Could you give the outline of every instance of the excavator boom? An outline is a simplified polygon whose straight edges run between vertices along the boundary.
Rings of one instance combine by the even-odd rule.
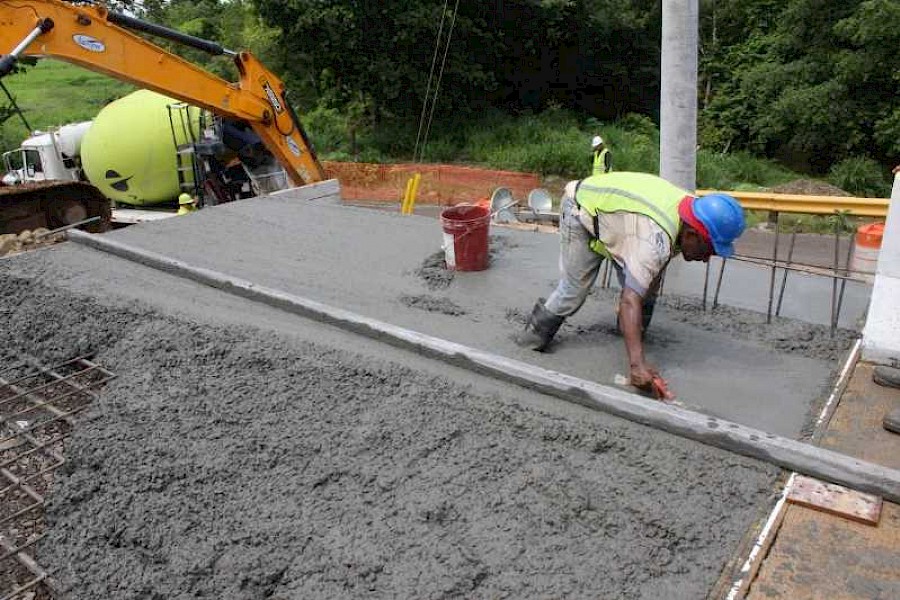
[[[231,52],[214,43],[111,11],[99,5],[76,5],[58,0],[0,0],[0,51],[8,53],[0,60],[0,76],[10,70],[19,56],[56,58],[84,67],[208,110],[220,116],[240,119],[248,122],[264,144],[284,168],[293,184],[297,186],[324,180],[324,172],[295,113],[287,101],[284,83],[266,68],[249,52]],[[231,83],[169,52],[134,33],[130,29],[164,37],[211,53],[232,55],[240,77],[238,82]]]

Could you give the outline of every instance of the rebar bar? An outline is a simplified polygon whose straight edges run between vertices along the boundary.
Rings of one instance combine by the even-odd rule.
[[[773,249],[772,264],[768,296],[766,323],[771,324],[773,299],[774,299],[775,280],[777,269],[779,237],[780,233],[779,228],[780,214],[778,211],[774,211],[775,227],[775,236]]]
[[[702,303],[702,310],[705,312],[707,309],[707,300],[709,280],[710,266],[709,260],[705,264],[705,273],[703,290]]]
[[[43,587],[53,592],[55,588],[52,576],[34,560],[32,548],[43,536],[43,511],[53,472],[66,463],[61,449],[75,422],[74,417],[98,397],[97,390],[116,376],[85,357],[80,357],[46,368],[32,357],[23,355],[14,365],[0,370],[0,444],[0,479],[6,482],[0,493],[0,600],[21,598],[26,592]]]
[[[839,257],[840,229],[840,220],[837,218],[834,219],[834,254],[833,271],[834,277],[832,281],[831,311],[830,336],[833,337],[836,329],[835,317],[837,296]]]
[[[722,258],[717,281],[713,302],[713,309],[717,308],[720,291],[725,269],[726,263],[728,259]]]
[[[780,315],[782,305],[789,271],[786,267],[783,271],[783,277],[775,313],[776,317]],[[795,247],[795,244],[798,231],[798,227],[796,224],[791,236],[791,240],[789,246],[788,256],[786,262],[788,266],[791,264]]]
[[[843,300],[847,280],[845,276],[841,282],[836,312],[836,325],[839,325],[840,316]],[[854,244],[853,245],[852,237],[848,241],[848,247],[844,272],[844,276],[849,275],[850,271],[850,263],[852,256]]]

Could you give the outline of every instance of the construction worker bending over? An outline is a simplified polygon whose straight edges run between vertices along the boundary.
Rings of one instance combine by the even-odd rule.
[[[592,142],[592,175],[598,175],[611,172],[611,156],[610,152],[605,146],[603,139],[599,136],[594,136]]]
[[[741,235],[745,226],[743,210],[734,198],[723,193],[697,197],[655,175],[629,172],[613,172],[571,182],[567,185],[561,202],[560,235],[560,280],[555,290],[546,301],[540,298],[533,308],[524,330],[515,338],[518,344],[541,352],[546,349],[566,318],[580,309],[596,279],[604,258],[611,259],[622,288],[619,304],[618,319],[630,364],[630,382],[642,390],[653,391],[657,381],[662,381],[654,367],[644,357],[642,337],[651,320],[661,276],[671,258],[679,251],[687,261],[707,261],[713,253],[726,258],[734,254],[733,241]]]

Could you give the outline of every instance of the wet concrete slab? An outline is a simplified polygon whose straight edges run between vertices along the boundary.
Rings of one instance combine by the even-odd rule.
[[[260,598],[703,598],[769,496],[776,468],[505,383],[73,244],[0,261],[1,364],[7,365],[22,351],[52,363],[85,353],[117,375],[79,422],[65,449],[68,465],[54,484],[48,507],[49,530],[37,553],[61,585],[57,600],[108,598],[190,598],[250,600]]]
[[[119,376],[72,438],[70,467],[50,501],[50,532],[41,554],[72,589],[61,600],[129,595],[175,598],[437,597],[704,598],[748,527],[765,513],[775,468],[576,406],[242,299],[69,242],[0,264],[5,358],[19,348],[53,360],[88,351]],[[106,234],[122,242],[401,326],[607,384],[626,367],[621,339],[613,332],[613,291],[597,290],[548,355],[521,350],[511,340],[536,298],[556,285],[557,237],[495,230],[490,269],[476,273],[448,273],[439,266],[441,227],[432,219],[296,201],[284,196],[241,202]],[[665,297],[648,338],[648,351],[688,405],[786,436],[800,434],[812,406],[829,393],[829,379],[850,336],[829,337],[827,329],[785,319],[766,327],[763,314],[727,307],[704,314],[695,298]]]
[[[541,354],[519,348],[511,341],[537,297],[548,294],[556,284],[558,240],[556,236],[495,229],[491,238],[491,268],[481,272],[451,273],[440,268],[442,235],[439,223],[432,219],[330,204],[296,201],[287,194],[224,205],[165,222],[142,224],[105,235],[131,245],[411,329],[606,384],[613,383],[617,374],[628,373],[622,342],[613,329],[614,291],[598,289],[579,314],[565,324],[551,353]],[[786,319],[766,327],[764,314],[726,308],[704,314],[696,302],[672,295],[659,310],[647,340],[647,355],[659,366],[685,405],[771,432],[791,436],[801,435],[816,405],[829,391],[831,374],[851,335],[846,332],[831,340],[826,329]],[[692,286],[683,266],[675,264],[666,289],[689,291]],[[92,253],[86,249],[68,249],[66,253]]]
[[[827,276],[833,271],[835,239],[833,235],[813,234],[797,234],[792,247],[790,232],[778,235],[778,260],[801,269],[815,268],[815,273],[790,270],[785,278],[784,269],[778,269],[773,280],[771,267],[738,260],[728,261],[723,271],[721,259],[713,257],[708,274],[705,265],[675,260],[670,267],[673,276],[669,281],[669,293],[702,297],[705,278],[707,283],[707,305],[711,307],[714,302],[758,312],[775,314],[812,323],[830,325],[834,308],[839,326],[859,330],[865,317],[872,291],[872,283],[859,274],[846,281]],[[736,243],[737,255],[758,261],[772,260],[776,237],[773,232],[750,229]],[[538,226],[524,222],[500,225],[499,231],[507,231],[511,228],[554,234],[555,227],[550,220]],[[838,241],[838,274],[844,273],[852,239],[843,234]],[[423,205],[416,208],[416,215],[438,219],[445,206]],[[383,211],[397,211],[393,205],[357,202],[353,205]]]

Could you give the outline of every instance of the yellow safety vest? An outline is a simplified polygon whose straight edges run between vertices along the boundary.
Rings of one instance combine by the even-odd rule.
[[[602,151],[594,153],[592,175],[600,175],[611,171],[611,155],[608,149],[604,148]]]
[[[608,256],[605,246],[599,239],[598,214],[603,213],[626,212],[641,214],[649,217],[665,231],[674,246],[681,223],[678,208],[680,201],[690,194],[686,191],[655,175],[643,173],[621,172],[614,172],[589,177],[579,182],[575,197],[577,205],[594,218],[594,238],[590,248],[599,253]]]

